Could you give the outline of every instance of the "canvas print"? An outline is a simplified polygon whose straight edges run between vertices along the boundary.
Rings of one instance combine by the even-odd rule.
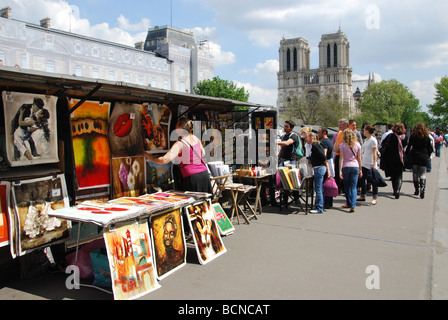
[[[169,149],[169,142],[171,115],[170,109],[166,105],[150,104],[144,104],[142,112],[142,133],[144,150],[150,153],[154,153],[167,152]]]
[[[158,278],[162,279],[185,265],[186,261],[186,248],[182,217],[180,208],[162,214],[151,217],[151,230],[153,242],[156,268]]]
[[[4,92],[2,94],[4,108],[6,149],[7,159],[11,167],[33,165],[59,162],[58,153],[57,122],[56,105],[57,97],[34,94],[11,92]]]
[[[8,218],[10,215],[10,205],[9,201],[10,197],[10,182],[0,182],[0,205],[1,209],[0,224],[0,248],[9,244],[9,235]]]
[[[218,225],[219,229],[221,235],[227,235],[234,232],[235,228],[231,222],[228,218],[224,210],[220,204],[218,203],[214,203],[216,204],[212,204],[212,208],[215,219]]]
[[[135,299],[151,292],[161,287],[157,281],[153,261],[148,223],[135,223],[118,226],[114,229],[108,228],[104,234],[109,263],[111,274],[113,292],[115,300],[126,300]]]
[[[146,193],[146,185],[145,162],[144,156],[137,156],[133,157],[129,157],[113,158],[111,167],[112,175],[113,194],[113,198],[117,198],[126,196],[137,197]]]
[[[142,114],[143,106],[137,104],[119,103],[115,103],[110,118],[108,131],[108,135],[111,152],[112,157],[119,157],[134,156],[143,154],[142,127]]]
[[[148,190],[156,190],[159,188],[162,190],[168,190],[172,188],[173,179],[172,178],[172,164],[171,162],[164,165],[160,165],[147,160],[146,161],[146,181]]]
[[[226,252],[226,248],[225,248],[219,233],[217,225],[212,212],[210,201],[205,201],[186,207],[186,210],[189,221],[190,228],[192,231],[198,257],[200,263],[205,264],[211,261]]]
[[[76,177],[78,185],[78,189],[85,189],[110,186],[110,151],[107,134],[109,118],[110,103],[103,103],[92,101],[86,101],[71,114],[71,125]],[[70,109],[80,101],[76,99],[68,99]]]
[[[13,198],[14,213],[16,224],[17,245],[18,247],[16,251],[18,255],[26,254],[28,251],[59,242],[65,241],[70,238],[70,234],[71,222],[51,216],[52,212],[56,210],[69,207],[65,179],[63,175],[46,177],[28,180],[17,181],[12,184],[11,191]]]

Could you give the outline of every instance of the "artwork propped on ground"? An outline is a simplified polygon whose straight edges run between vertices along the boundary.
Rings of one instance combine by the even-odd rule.
[[[181,210],[180,208],[155,216],[151,218],[151,229],[154,248],[156,268],[158,279],[162,279],[174,272],[186,264],[186,247]]]
[[[105,102],[85,101],[71,114],[71,125],[76,177],[78,185],[78,189],[86,189],[100,187],[105,187],[110,185],[110,151],[107,134],[109,118],[110,103]],[[72,108],[80,101],[75,99],[68,99],[70,108]]]
[[[212,208],[216,222],[217,222],[219,229],[221,235],[227,235],[233,233],[235,229],[233,225],[227,216],[221,205],[218,203],[214,203],[216,204],[212,204]]]
[[[226,252],[226,248],[225,248],[219,233],[217,225],[211,208],[211,202],[208,200],[186,207],[186,211],[189,221],[190,228],[192,231],[198,257],[200,264],[206,264]]]
[[[10,220],[14,221],[16,240],[10,241],[12,246],[16,244],[18,247],[11,252],[16,252],[20,256],[32,250],[45,246],[65,241],[70,238],[71,222],[51,216],[52,212],[62,208],[69,208],[69,203],[64,175],[17,181],[13,182],[11,189],[14,207],[14,217],[10,217]]]
[[[57,97],[34,94],[11,92],[4,92],[2,94],[4,108],[6,149],[7,159],[11,167],[34,165],[59,162],[58,152],[57,121],[56,107]]]
[[[104,235],[111,274],[113,292],[115,300],[126,300],[135,299],[151,292],[161,287],[157,281],[153,261],[148,223],[130,223],[106,229]]]

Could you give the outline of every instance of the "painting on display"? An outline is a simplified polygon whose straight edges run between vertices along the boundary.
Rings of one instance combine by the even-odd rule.
[[[186,264],[186,246],[182,218],[181,210],[180,208],[155,216],[151,218],[151,230],[153,242],[156,268],[158,278],[162,279],[180,268]]]
[[[26,254],[29,251],[45,246],[68,240],[70,236],[71,222],[66,220],[56,218],[51,216],[52,212],[60,209],[69,207],[66,185],[64,175],[57,175],[48,177],[17,181],[12,183],[11,190],[13,201],[14,213],[14,217],[9,220],[15,219],[16,237],[16,241],[11,241],[11,245],[17,244],[17,249],[13,251],[20,255]]]
[[[134,157],[129,157],[113,158],[111,166],[112,170],[113,197],[117,198],[126,196],[137,197],[146,193],[146,185],[145,162],[144,156],[136,156]]]
[[[76,177],[78,189],[86,189],[100,187],[108,187],[110,184],[110,151],[107,134],[109,118],[110,103],[103,103],[92,101],[86,101],[71,114],[71,125]],[[68,99],[69,107],[72,108],[80,101],[76,99]]]
[[[211,207],[210,201],[208,200],[186,207],[186,210],[189,221],[190,228],[192,231],[195,245],[199,261],[202,264],[206,264],[226,252],[226,249],[222,241]]]
[[[142,127],[142,115],[143,105],[123,103],[115,103],[110,118],[108,131],[108,135],[111,152],[112,157],[119,157],[134,156],[143,154]]]
[[[57,97],[53,96],[3,91],[2,94],[4,108],[6,149],[7,159],[11,167],[34,165],[59,162],[58,151],[57,124],[57,118],[56,109]]]
[[[224,210],[220,204],[218,203],[214,203],[213,205],[212,203],[212,208],[215,219],[218,225],[219,229],[221,235],[227,235],[233,233],[235,229],[233,225],[229,219],[228,218]]]
[[[0,182],[0,204],[1,208],[0,225],[0,247],[8,245],[10,236],[9,231],[8,222],[8,218],[10,215],[10,201],[9,203],[10,195],[10,182]]]
[[[145,104],[142,113],[142,133],[144,150],[150,153],[156,153],[167,152],[169,148],[171,113],[170,109],[166,105],[150,104]]]
[[[115,300],[126,300],[135,299],[160,288],[157,280],[153,263],[151,246],[149,230],[147,222],[121,225],[114,228],[107,228],[104,235],[111,274],[112,286]]]
[[[156,190],[158,187],[162,190],[168,190],[172,188],[172,182],[173,184],[172,175],[172,162],[162,165],[156,164],[146,159],[146,181],[148,186],[148,190]]]

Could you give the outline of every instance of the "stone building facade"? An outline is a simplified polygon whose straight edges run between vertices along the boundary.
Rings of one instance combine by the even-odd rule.
[[[348,104],[351,112],[355,112],[355,106],[352,88],[352,70],[350,66],[350,45],[347,37],[339,27],[338,33],[326,34],[322,35],[319,45],[319,67],[313,70],[310,65],[310,55],[311,51],[308,41],[302,38],[286,39],[283,38],[280,43],[279,54],[278,91],[278,97],[277,104],[280,115],[288,106],[288,104],[296,98],[309,97],[321,97],[330,96],[338,98],[340,101]]]
[[[49,18],[42,19],[38,25],[12,19],[10,7],[0,9],[0,58],[6,66],[15,66],[26,69],[72,75],[83,77],[135,84],[169,90],[191,92],[198,81],[214,78],[214,59],[207,48],[196,44],[192,33],[166,27],[161,29],[170,30],[159,41],[159,46],[150,48],[146,46],[151,34],[160,31],[158,27],[148,30],[148,41],[136,43],[134,47],[101,40],[51,28],[51,22]]]

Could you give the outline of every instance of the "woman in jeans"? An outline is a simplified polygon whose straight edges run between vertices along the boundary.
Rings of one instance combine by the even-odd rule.
[[[311,132],[306,135],[306,142],[311,146],[310,153],[310,162],[313,167],[314,175],[314,187],[316,195],[315,200],[315,209],[310,211],[312,213],[323,213],[324,209],[324,199],[323,184],[324,176],[328,171],[328,176],[330,176],[330,172],[324,149],[318,141],[316,134]]]
[[[346,208],[350,208],[350,212],[355,212],[357,196],[357,189],[358,177],[362,177],[361,163],[361,146],[356,137],[355,133],[350,129],[346,129],[343,133],[343,141],[338,147],[340,155],[339,164],[339,175],[343,181],[346,203],[341,207]]]
[[[415,190],[414,195],[419,195],[420,193],[420,198],[423,199],[425,194],[426,180],[426,170],[431,154],[433,150],[429,136],[429,131],[425,124],[421,123],[417,123],[412,130],[406,152],[410,154],[412,161],[413,182]]]
[[[377,170],[377,158],[378,142],[374,135],[375,128],[370,125],[366,125],[363,134],[366,138],[362,146],[362,167],[361,190],[361,195],[358,201],[365,201],[366,197],[367,189],[367,177],[368,173],[372,168]],[[372,184],[373,199],[370,203],[370,205],[376,205],[378,196],[378,186],[372,178],[371,184]]]

